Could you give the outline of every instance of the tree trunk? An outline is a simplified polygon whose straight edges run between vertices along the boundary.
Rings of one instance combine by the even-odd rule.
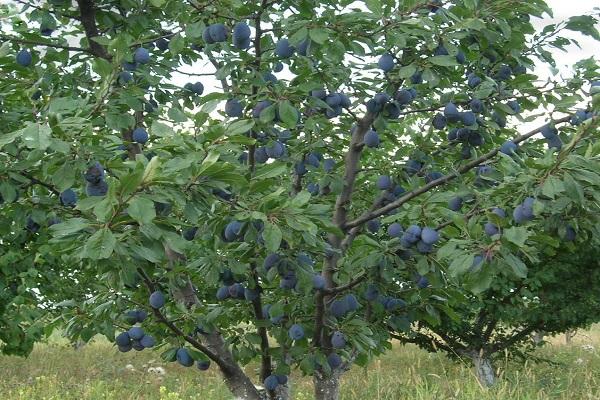
[[[565,343],[569,346],[572,342],[573,337],[576,335],[576,330],[567,330],[565,333]]]
[[[340,393],[340,376],[339,372],[335,371],[329,376],[324,375],[323,373],[316,371],[313,380],[314,384],[315,396],[315,400],[338,400]]]
[[[534,344],[538,345],[542,343],[544,338],[544,332],[542,331],[535,331],[532,336]]]
[[[218,356],[220,361],[219,366],[224,378],[226,385],[234,396],[236,400],[263,400],[264,398],[254,384],[235,360],[225,341],[220,333],[216,332],[210,332],[212,333],[199,335],[200,341],[209,349]],[[201,304],[197,297],[191,281],[187,278],[185,285],[179,288],[173,290],[173,294],[176,299],[184,303],[188,308],[195,304]]]
[[[289,382],[288,380],[288,384],[278,386],[276,390],[275,391],[275,399],[278,400],[290,400],[291,398],[291,392]]]
[[[471,356],[474,366],[476,375],[478,380],[482,386],[486,387],[490,387],[494,385],[496,381],[496,377],[493,365],[489,357],[485,355],[480,352],[473,352]]]

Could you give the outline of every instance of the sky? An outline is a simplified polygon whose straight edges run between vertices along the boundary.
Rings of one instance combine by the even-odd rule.
[[[554,13],[554,17],[551,18],[546,15],[543,19],[536,18],[532,21],[535,28],[541,30],[544,26],[566,20],[573,16],[591,14],[596,6],[596,13],[599,12],[600,5],[600,1],[592,0],[545,0]],[[557,50],[553,51],[557,64],[558,69],[562,72],[566,72],[573,63],[580,60],[594,55],[600,58],[600,51],[598,46],[598,42],[591,38],[575,32],[568,31],[564,31],[566,36],[576,39],[582,48],[572,45],[567,47],[568,53]],[[535,71],[541,76],[548,76],[549,72],[546,68],[539,68]]]
[[[563,31],[564,35],[578,40],[580,47],[573,45],[567,47],[568,51],[551,50],[557,63],[557,71],[553,71],[546,65],[538,63],[534,72],[543,81],[549,78],[557,79],[553,75],[557,73],[561,75],[568,76],[572,65],[579,60],[593,56],[600,57],[599,45],[593,39],[573,31]],[[532,22],[538,31],[546,25],[566,20],[571,16],[591,14],[595,8],[596,13],[600,12],[600,2],[596,0],[545,0],[554,13],[552,18],[545,14],[543,19],[533,18]],[[205,94],[221,90],[221,83],[209,76],[197,77],[192,77],[181,74],[174,73],[171,83],[181,87],[187,82],[200,80],[205,88]],[[179,68],[187,72],[196,72],[200,70],[204,72],[215,71],[209,63],[205,64],[201,62],[194,65],[184,65]],[[280,78],[288,79],[292,77],[286,67],[283,72],[276,74]],[[519,128],[526,130],[539,121],[527,124]],[[73,45],[78,45],[78,38],[72,37],[69,41]],[[14,0],[0,0],[10,2],[14,3]]]
[[[596,12],[600,12],[600,2],[595,0],[545,0],[554,13],[553,19],[545,14],[543,19],[535,18],[531,20],[536,30],[541,30],[546,26],[553,23],[555,24],[568,19],[572,16],[591,14],[596,6]],[[579,43],[581,48],[571,45],[567,47],[568,52],[563,52],[559,50],[551,50],[555,57],[557,64],[558,73],[568,75],[572,65],[579,60],[593,56],[600,57],[600,51],[597,42],[593,39],[576,32],[568,31],[563,31],[565,36],[576,39]],[[552,76],[553,73],[548,66],[539,63],[534,72],[542,79],[546,79]],[[215,80],[208,77],[203,77],[202,81],[208,92],[215,90],[220,87],[220,83]],[[177,85],[182,86],[191,79],[190,77],[175,74],[173,81]],[[198,70],[198,66],[188,66],[181,69],[185,71],[190,72]],[[202,65],[202,70],[213,70],[211,65]],[[288,78],[285,70],[278,76]]]

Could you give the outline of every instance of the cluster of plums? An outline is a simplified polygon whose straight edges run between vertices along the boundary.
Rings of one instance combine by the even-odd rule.
[[[327,118],[333,118],[341,115],[344,108],[350,108],[352,103],[348,95],[344,93],[340,92],[333,92],[329,93],[324,89],[315,89],[310,92],[310,96],[323,102],[327,105],[320,107],[316,106],[315,110],[321,112],[327,116]]]
[[[127,332],[122,332],[116,336],[115,341],[120,352],[127,352],[133,349],[137,351],[140,351],[146,348],[150,348],[155,346],[156,342],[153,336],[146,334],[142,328],[138,326],[133,326]],[[131,310],[126,313],[125,317],[126,321],[132,324],[141,323],[146,319],[147,313],[142,310]]]
[[[85,180],[87,181],[86,192],[89,196],[105,196],[108,190],[108,185],[105,179],[105,174],[104,169],[99,162],[95,162],[92,166],[88,168],[84,175]]]

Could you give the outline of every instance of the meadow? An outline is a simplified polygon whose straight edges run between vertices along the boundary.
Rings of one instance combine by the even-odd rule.
[[[548,339],[549,343],[535,352],[537,356],[554,362],[535,362],[518,363],[505,359],[495,364],[501,376],[500,384],[489,390],[481,388],[467,363],[449,361],[443,354],[429,354],[411,345],[405,346],[396,343],[393,351],[365,368],[355,367],[343,380],[341,399],[352,400],[408,399],[415,400],[451,399],[472,400],[504,399],[519,400],[566,399],[600,399],[600,326],[591,330],[578,332],[570,345],[565,344],[564,336]],[[232,399],[214,367],[205,372],[161,361],[158,351],[119,353],[113,345],[105,340],[99,339],[79,349],[72,348],[65,340],[55,339],[37,346],[29,358],[0,356],[0,400],[124,400],[128,399],[161,400],[199,399],[221,400]],[[312,399],[310,379],[297,375],[294,380],[294,399],[303,400]]]

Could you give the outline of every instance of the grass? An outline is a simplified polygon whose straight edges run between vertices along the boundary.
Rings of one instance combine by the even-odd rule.
[[[496,365],[501,375],[501,383],[488,391],[479,386],[468,364],[453,363],[440,354],[429,354],[415,347],[397,345],[393,351],[364,369],[356,367],[343,378],[342,399],[353,400],[365,399],[376,400],[390,399],[431,400],[437,399],[486,400],[496,399],[535,400],[549,399],[588,400],[600,398],[600,327],[593,330],[579,333],[570,345],[565,345],[562,337],[551,340],[550,344],[538,351],[537,356],[551,359],[560,364],[537,363],[515,364],[506,360]],[[98,340],[78,350],[72,349],[66,342],[53,340],[48,344],[38,345],[28,359],[0,356],[0,399],[7,400],[124,400],[128,399],[161,400],[198,399],[217,400],[231,399],[215,368],[203,373],[194,368],[184,368],[172,363],[163,363],[158,353],[147,350],[121,354],[108,341]],[[308,400],[313,398],[310,380],[299,375],[294,377],[294,399]],[[148,372],[148,368],[161,366],[166,371],[164,375]]]

